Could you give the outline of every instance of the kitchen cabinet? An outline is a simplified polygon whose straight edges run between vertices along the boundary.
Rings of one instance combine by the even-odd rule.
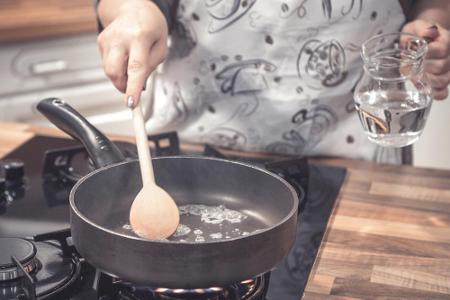
[[[63,36],[96,31],[96,24],[94,14],[92,0],[73,0],[69,1],[61,0],[2,0],[0,3],[0,43],[22,41],[31,39],[34,40],[58,36]]]

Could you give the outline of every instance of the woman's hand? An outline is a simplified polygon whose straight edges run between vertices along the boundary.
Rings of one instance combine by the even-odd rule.
[[[118,90],[126,94],[127,104],[130,108],[136,106],[140,99],[141,93],[149,76],[164,59],[167,52],[167,43],[168,27],[164,16],[158,7],[150,1],[146,0],[132,0],[123,2],[118,11],[117,15],[112,21],[101,33],[98,37],[98,43],[102,58],[104,70],[106,74],[110,79]]]
[[[428,51],[425,61],[425,71],[432,87],[434,99],[439,100],[446,99],[449,93],[448,90],[448,86],[450,82],[450,34],[448,30],[437,24],[433,24],[427,21],[421,20],[416,20],[406,24],[401,31],[412,33],[425,38],[429,40]]]

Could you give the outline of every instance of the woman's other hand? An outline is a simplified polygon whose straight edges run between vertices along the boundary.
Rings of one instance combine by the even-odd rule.
[[[431,23],[423,20],[415,20],[408,23],[403,27],[402,31],[410,33],[426,38],[429,42],[428,47],[428,51],[425,62],[425,71],[432,87],[434,99],[439,100],[446,99],[449,93],[448,90],[448,86],[450,82],[450,35],[449,31],[440,25]]]

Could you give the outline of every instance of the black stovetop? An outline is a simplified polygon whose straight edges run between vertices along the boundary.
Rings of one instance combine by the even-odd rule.
[[[84,163],[87,157],[79,143],[68,139],[40,136],[36,136],[3,158],[3,163],[7,159],[20,159],[24,164],[25,176],[20,183],[8,182],[5,195],[0,195],[0,238],[7,237],[30,238],[37,236],[34,243],[44,243],[61,248],[53,235],[45,235],[54,232],[69,236],[69,210],[68,197],[71,187],[76,179],[92,169]],[[299,192],[307,189],[307,194],[300,207],[298,232],[295,244],[290,253],[270,275],[266,274],[264,282],[269,282],[266,300],[296,300],[301,297],[324,233],[339,190],[345,176],[345,169],[312,164],[308,164],[303,159],[267,164],[268,169],[275,171],[286,168],[297,174],[295,179],[289,180]],[[97,294],[92,288],[96,271],[81,258],[75,258],[81,261],[81,270],[73,270],[81,274],[74,284],[70,284],[70,291],[53,299],[97,299]],[[62,159],[58,152],[52,152],[47,155],[47,163],[44,167],[44,154],[50,150],[71,147],[78,147],[70,150],[70,155]],[[135,157],[135,149],[133,145],[119,142],[119,147],[130,157]],[[212,148],[206,147],[205,155],[221,155]],[[74,260],[73,254],[67,254],[69,250],[64,245],[65,259]],[[157,154],[178,154],[166,149],[158,149]],[[262,166],[267,162],[255,160],[250,162]],[[76,170],[66,167],[69,159]],[[69,169],[70,173],[64,180],[60,179]],[[2,299],[2,285],[0,281],[0,299]],[[248,161],[249,160],[233,157],[232,159]],[[47,299],[44,295],[37,299]]]

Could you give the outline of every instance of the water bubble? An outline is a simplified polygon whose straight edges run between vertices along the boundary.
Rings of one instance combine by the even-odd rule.
[[[199,235],[203,234],[203,231],[199,229],[195,229],[193,232],[195,233],[193,234]]]
[[[132,228],[130,224],[127,223],[123,225],[122,228],[126,230],[132,230]]]
[[[196,235],[195,242],[205,242],[205,238],[202,236],[198,235],[197,237]]]
[[[193,215],[200,216],[202,222],[212,224],[220,224],[225,221],[232,223],[239,223],[248,217],[246,215],[237,211],[229,209],[222,205],[217,206],[195,205],[185,205],[179,207],[180,215]]]
[[[221,239],[223,236],[223,234],[219,232],[217,233],[213,233],[209,235],[212,239]]]
[[[185,225],[180,223],[176,230],[176,231],[173,235],[174,237],[178,237],[186,235],[190,233],[191,232],[191,228]]]

